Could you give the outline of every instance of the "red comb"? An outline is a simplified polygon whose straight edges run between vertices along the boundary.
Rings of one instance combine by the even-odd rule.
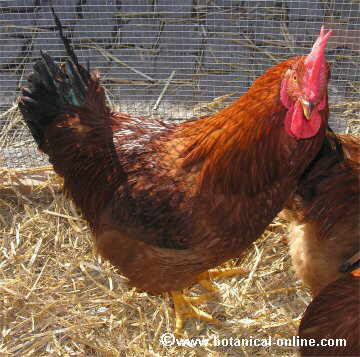
[[[324,68],[326,62],[325,59],[325,48],[328,40],[332,33],[330,29],[327,33],[324,27],[322,25],[319,36],[314,44],[310,53],[305,60],[305,65],[309,72],[309,84],[307,87],[307,95],[309,100],[313,100],[318,96],[319,88],[320,76],[322,68]]]
[[[310,56],[311,57],[320,52],[318,51],[324,52],[324,51],[328,38],[331,36],[332,32],[330,29],[327,33],[324,27],[324,25],[321,26],[320,34],[313,46],[312,49],[312,50],[308,57]]]

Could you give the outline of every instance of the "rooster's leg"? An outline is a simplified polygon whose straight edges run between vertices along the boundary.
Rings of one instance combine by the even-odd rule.
[[[185,322],[187,319],[194,318],[216,324],[220,324],[220,321],[216,320],[209,314],[201,310],[193,305],[199,304],[213,297],[218,292],[218,288],[210,281],[213,280],[236,275],[242,275],[248,271],[236,266],[235,268],[230,268],[206,271],[197,275],[196,280],[203,288],[210,292],[210,294],[205,294],[194,297],[185,296],[181,291],[171,291],[172,298],[173,298],[176,322],[175,334],[180,335]]]

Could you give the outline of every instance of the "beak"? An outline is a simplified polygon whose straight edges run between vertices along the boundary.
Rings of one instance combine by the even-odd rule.
[[[315,107],[315,104],[313,102],[305,100],[306,99],[300,99],[300,102],[302,106],[303,110],[303,112],[307,120],[309,120],[311,119],[311,115]]]

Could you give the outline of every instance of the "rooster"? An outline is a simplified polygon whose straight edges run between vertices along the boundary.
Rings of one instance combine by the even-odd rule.
[[[170,292],[173,299],[176,319],[175,333],[180,334],[185,320],[194,317],[214,323],[218,321],[195,305],[216,292],[211,280],[244,272],[240,267],[223,270],[209,270],[232,258],[241,257],[282,208],[287,198],[293,191],[299,178],[318,152],[323,142],[328,116],[328,103],[327,88],[330,70],[325,58],[325,46],[331,33],[322,28],[320,34],[308,56],[291,58],[267,70],[240,99],[215,115],[179,124],[169,121],[152,120],[111,111],[107,105],[98,73],[80,65],[62,29],[59,19],[54,15],[58,30],[70,58],[63,67],[58,66],[47,53],[42,53],[28,79],[28,88],[23,88],[19,103],[20,111],[40,150],[47,154],[56,172],[64,178],[64,187],[90,225],[98,252],[107,259],[127,277],[131,285],[151,293]],[[203,297],[187,297],[182,290],[198,282],[211,292]]]
[[[360,315],[359,311],[360,291],[360,269],[358,269],[351,274],[348,274],[329,284],[310,304],[307,308],[299,326],[299,336],[302,340],[302,345],[300,349],[301,356],[360,356]],[[310,339],[315,339],[315,344],[309,344]],[[327,340],[322,342],[322,338]]]
[[[297,274],[315,297],[330,283],[340,278],[348,269],[349,264],[345,264],[345,261],[360,251],[360,236],[359,223],[360,201],[360,138],[350,135],[333,135],[326,135],[323,147],[314,161],[309,167],[299,182],[297,192],[288,200],[281,215],[290,222],[289,233],[289,244],[293,265]]]

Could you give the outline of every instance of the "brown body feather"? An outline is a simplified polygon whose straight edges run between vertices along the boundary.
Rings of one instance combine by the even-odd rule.
[[[305,346],[300,347],[300,356],[360,356],[360,314],[359,310],[360,294],[360,277],[347,274],[329,285],[313,300],[307,308],[301,321],[299,328],[299,337],[306,340],[308,344],[310,339],[315,339],[315,346]],[[327,345],[321,346],[322,339],[328,339],[324,341]]]
[[[293,175],[291,165],[295,164],[297,170],[301,172],[308,162],[304,162],[304,166],[299,168],[300,160],[292,150],[310,144],[305,141],[296,142],[290,138],[283,128],[285,115],[287,110],[282,104],[279,97],[281,81],[285,72],[298,62],[302,64],[302,58],[293,58],[271,68],[262,76],[257,79],[255,84],[239,99],[216,115],[191,123],[185,128],[183,135],[191,138],[195,136],[187,150],[185,166],[189,166],[199,163],[203,164],[201,176],[201,189],[210,192],[216,192],[219,185],[225,194],[236,194],[240,193],[251,196],[264,189],[274,181],[283,175]],[[285,160],[290,160],[289,166],[280,164]],[[323,116],[327,117],[327,108],[324,109]]]
[[[282,215],[291,222],[290,229],[290,251],[295,270],[304,283],[310,287],[313,295],[317,295],[324,287],[341,276],[340,267],[346,260],[360,250],[360,228],[359,223],[360,201],[360,139],[350,135],[339,135],[345,154],[345,158],[339,161],[336,152],[323,155],[316,163],[304,179],[300,182],[298,190],[288,201]]]

